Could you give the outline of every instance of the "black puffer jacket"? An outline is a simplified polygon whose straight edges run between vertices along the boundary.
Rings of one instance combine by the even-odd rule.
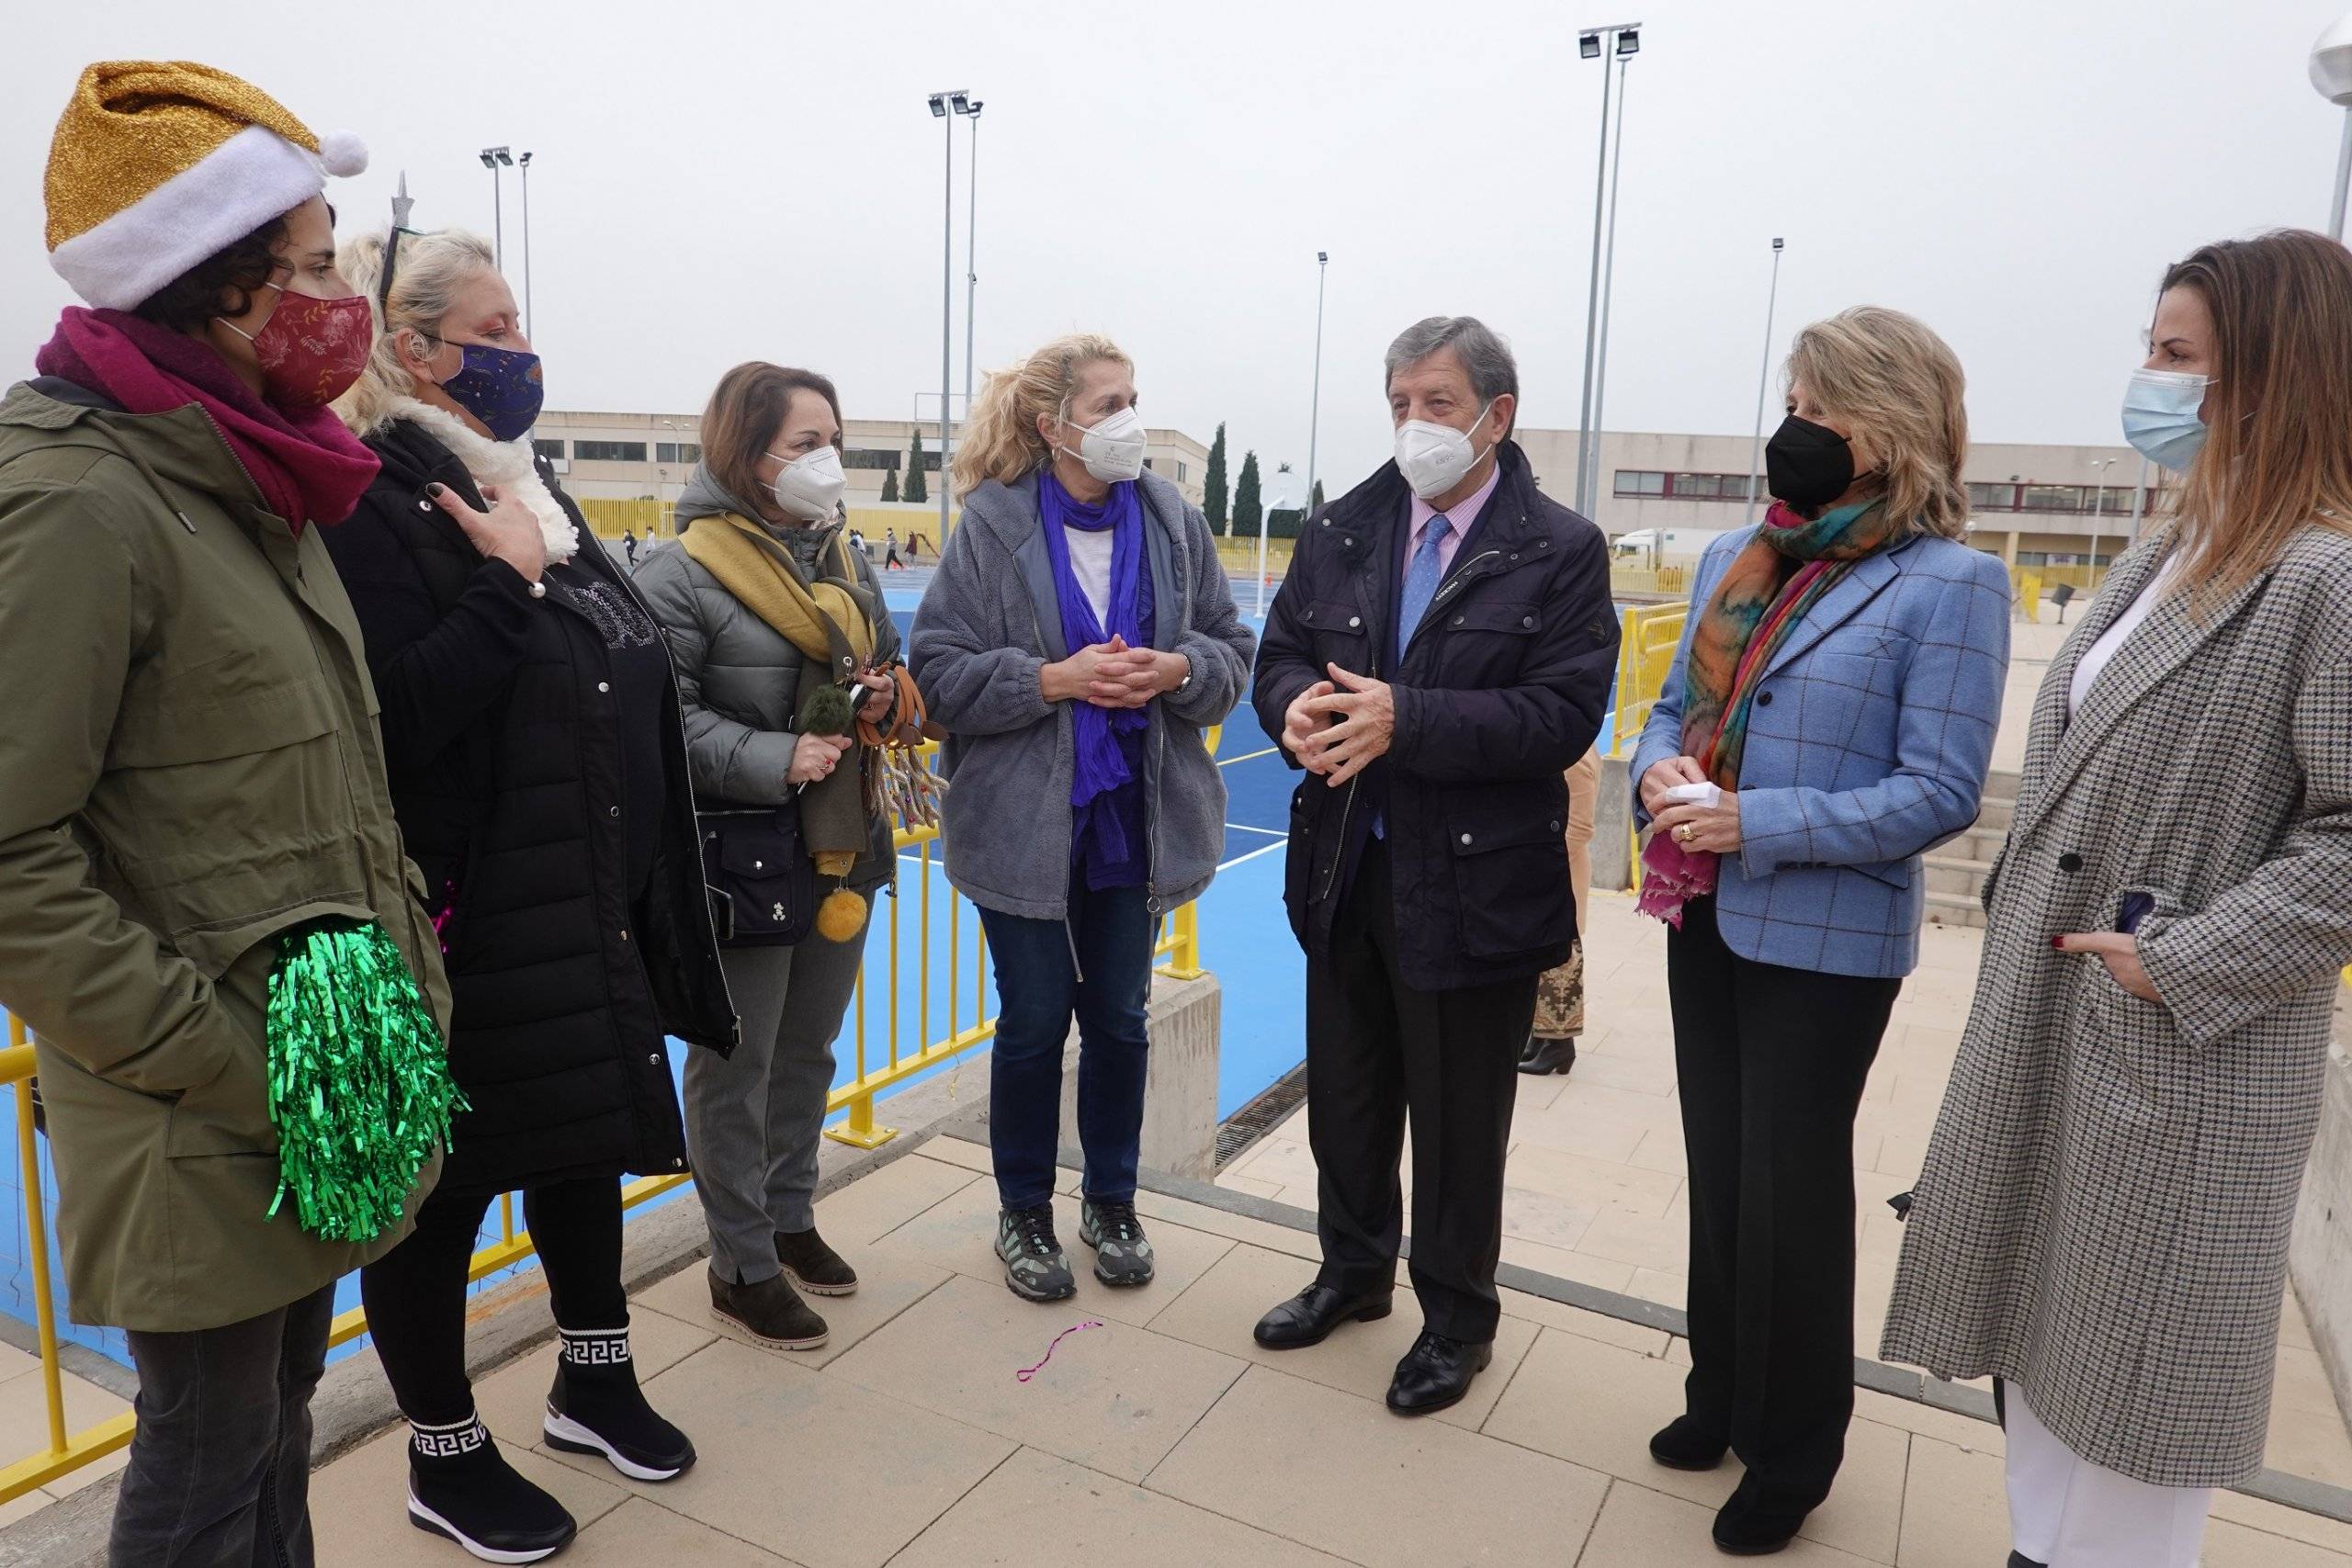
[[[483,557],[424,491],[436,479],[479,507],[481,496],[459,459],[413,423],[394,420],[368,440],[384,468],[353,517],[325,536],[361,623],[379,699],[395,811],[410,853],[425,875],[453,985],[452,1067],[473,1109],[459,1120],[441,1183],[446,1190],[493,1190],[605,1172],[668,1173],[684,1168],[684,1140],[663,1034],[728,1052],[738,1033],[704,893],[678,702],[671,690],[660,723],[666,795],[651,876],[634,908],[627,893],[620,742],[606,689],[609,651],[598,628],[555,592],[534,600],[519,573]],[[582,540],[573,564],[628,593],[628,588],[542,461],[541,475]]]
[[[1396,731],[1388,753],[1340,790],[1309,775],[1293,796],[1285,893],[1295,931],[1310,953],[1327,953],[1333,919],[1377,811],[1385,817],[1406,983],[1419,989],[1446,989],[1535,975],[1566,961],[1577,931],[1565,841],[1566,772],[1594,742],[1609,702],[1620,633],[1611,602],[1606,544],[1596,525],[1540,493],[1521,448],[1507,440],[1500,449],[1501,478],[1397,665],[1395,640],[1410,493],[1393,462],[1309,520],[1268,617],[1252,694],[1262,726],[1279,745],[1289,704],[1332,664],[1393,685]]]

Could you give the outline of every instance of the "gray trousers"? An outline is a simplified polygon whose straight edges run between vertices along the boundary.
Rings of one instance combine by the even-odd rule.
[[[832,1047],[854,990],[865,951],[865,927],[851,942],[835,944],[814,933],[795,946],[726,949],[721,959],[741,1025],[741,1043],[727,1059],[707,1050],[687,1053],[684,1077],[684,1105],[691,1163],[711,1236],[713,1270],[738,1283],[755,1283],[779,1274],[775,1233],[812,1229],[820,1134],[834,1068]]]

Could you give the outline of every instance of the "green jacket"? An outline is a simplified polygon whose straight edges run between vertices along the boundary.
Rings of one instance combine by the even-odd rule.
[[[266,1218],[277,1180],[277,1140],[266,1111],[263,1022],[276,932],[323,915],[381,920],[446,1030],[449,999],[436,942],[393,819],[360,629],[316,527],[297,535],[273,513],[200,407],[145,417],[119,412],[62,382],[16,385],[0,403],[0,665],[10,683],[0,735],[0,1002],[32,1028],[59,1190],[58,1225],[74,1320],[149,1331],[184,1331],[242,1321],[311,1293],[396,1245],[439,1168],[423,1171],[401,1228],[366,1247],[322,1242],[299,1229],[288,1204]]]

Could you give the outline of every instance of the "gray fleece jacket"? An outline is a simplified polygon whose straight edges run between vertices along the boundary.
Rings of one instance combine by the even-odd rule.
[[[1072,851],[1074,743],[1067,706],[1043,698],[1039,671],[1068,656],[1033,474],[1010,486],[989,479],[970,494],[913,622],[908,660],[933,719],[950,733],[942,760],[952,783],[942,811],[946,873],[955,886],[979,907],[1027,919],[1066,919]],[[1154,647],[1184,655],[1192,668],[1188,685],[1152,701],[1145,750],[1150,869],[1148,896],[1155,915],[1195,898],[1211,882],[1225,839],[1226,789],[1201,732],[1225,720],[1247,690],[1256,638],[1240,622],[1205,519],[1169,480],[1148,470],[1138,480],[1155,597]]]

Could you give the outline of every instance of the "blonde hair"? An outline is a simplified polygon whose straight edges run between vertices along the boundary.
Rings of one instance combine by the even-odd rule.
[[[1015,368],[989,373],[972,407],[954,459],[954,492],[959,502],[990,478],[1010,484],[1046,463],[1052,454],[1035,427],[1039,414],[1061,414],[1084,366],[1102,361],[1115,362],[1132,372],[1133,361],[1106,336],[1076,333],[1055,340],[1035,350]]]
[[[1956,539],[1965,536],[1970,509],[1962,474],[1969,447],[1962,367],[1953,351],[1935,332],[1912,315],[1883,307],[1860,305],[1808,326],[1796,336],[1785,370],[1790,384],[1802,384],[1815,404],[1847,423],[1877,457],[1888,513],[1900,532],[1923,532]]]
[[[364,436],[390,419],[398,402],[415,397],[416,380],[401,358],[397,343],[402,331],[414,330],[433,336],[453,306],[457,294],[483,271],[496,271],[495,253],[488,241],[469,231],[448,229],[428,232],[399,231],[389,299],[380,289],[387,236],[383,231],[364,234],[342,244],[337,257],[340,272],[369,302],[375,320],[375,339],[361,378],[333,407],[348,427]]]

